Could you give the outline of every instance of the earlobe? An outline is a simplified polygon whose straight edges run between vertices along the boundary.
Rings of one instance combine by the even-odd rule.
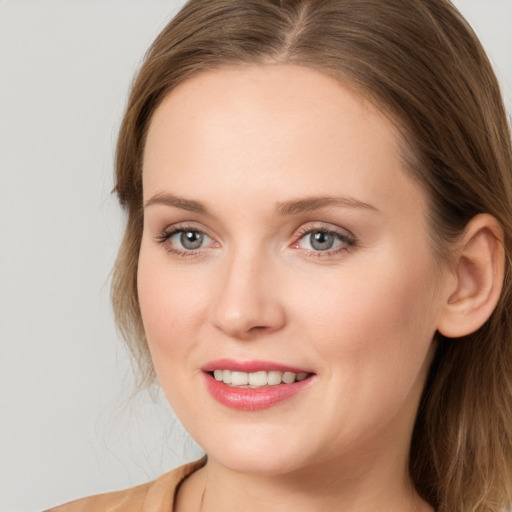
[[[504,275],[504,259],[503,232],[499,223],[493,216],[486,214],[480,214],[473,218],[468,225],[458,246],[453,269],[454,277],[453,286],[448,290],[446,299],[437,329],[442,335],[453,338],[468,335],[480,328],[491,315],[499,299],[502,287]]]

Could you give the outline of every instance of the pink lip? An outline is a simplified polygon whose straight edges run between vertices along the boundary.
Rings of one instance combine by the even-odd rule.
[[[258,388],[231,387],[215,379],[210,372],[216,369],[225,369],[236,371],[250,372],[275,370],[284,372],[288,371],[296,373],[311,373],[306,370],[285,365],[261,361],[242,362],[224,359],[210,362],[201,368],[204,373],[205,382],[207,389],[213,398],[223,405],[233,409],[248,411],[255,411],[269,408],[279,403],[298,394],[306,388],[313,382],[314,378],[311,376],[304,380],[290,384],[283,384]]]
[[[238,361],[227,359],[220,359],[206,363],[201,369],[204,372],[211,372],[217,369],[246,372],[248,373],[260,371],[272,371],[272,370],[284,372],[305,373],[314,373],[310,370],[291,366],[273,362],[256,360],[250,361]]]

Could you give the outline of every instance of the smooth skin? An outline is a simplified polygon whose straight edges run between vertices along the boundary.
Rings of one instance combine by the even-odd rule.
[[[144,225],[138,272],[139,299],[147,338],[159,382],[181,422],[208,455],[208,465],[185,481],[178,494],[177,511],[323,511],[432,510],[414,491],[407,468],[410,439],[419,400],[435,348],[436,330],[458,337],[477,328],[489,317],[500,293],[503,263],[499,225],[490,215],[477,217],[454,249],[450,263],[439,266],[433,256],[424,192],[406,173],[400,151],[401,139],[393,123],[370,102],[321,72],[299,66],[270,64],[262,66],[242,66],[206,72],[184,82],[166,97],[151,119],[143,161]],[[315,374],[309,386],[299,394],[262,411],[235,411],[215,401],[207,391],[200,368],[207,362],[222,358],[272,361],[307,369]]]

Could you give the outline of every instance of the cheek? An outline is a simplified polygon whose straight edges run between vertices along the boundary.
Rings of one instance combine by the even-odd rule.
[[[151,247],[146,250],[143,244],[139,257],[138,280],[138,297],[148,346],[159,384],[176,414],[185,425],[199,425],[204,415],[201,402],[197,400],[192,391],[199,375],[197,355],[200,351],[200,341],[198,336],[205,317],[205,306],[208,302],[207,289],[204,277],[197,272],[191,272],[170,266],[165,255],[157,255]]]
[[[201,322],[205,297],[205,290],[194,275],[186,272],[172,271],[168,264],[160,255],[155,256],[151,250],[146,250],[143,244],[139,257],[138,278],[138,297],[144,326],[149,347],[157,373],[160,367],[177,361],[177,356],[191,348],[190,344],[173,342],[177,340],[194,340],[188,333],[197,331]]]
[[[313,295],[310,289],[307,302],[310,306],[307,315],[308,323],[301,324],[316,353],[316,359],[323,362],[321,372],[328,382],[324,403],[334,404],[330,412],[336,416],[334,423],[347,428],[335,428],[333,442],[353,432],[370,433],[387,429],[391,425],[406,427],[415,415],[432,356],[432,341],[435,330],[436,311],[434,305],[431,282],[419,268],[406,270],[398,266],[385,272],[368,269],[358,277],[354,271],[351,276],[340,281],[343,285],[333,286],[324,294]]]
[[[138,296],[146,337],[154,368],[160,385],[174,411],[182,421],[187,422],[187,418],[199,418],[202,413],[197,403],[187,392],[191,383],[191,376],[197,373],[197,367],[192,366],[194,350],[196,350],[197,338],[193,334],[198,331],[201,314],[201,294],[190,290],[198,289],[198,283],[185,279],[182,272],[171,272],[168,264],[158,261],[150,251],[146,251],[142,248],[139,260],[138,281]]]
[[[307,286],[300,295],[307,298],[300,307],[302,311],[302,325],[322,359],[330,361],[330,368],[343,368],[336,375],[342,379],[348,375],[352,376],[350,382],[359,385],[378,385],[375,376],[379,375],[391,382],[397,379],[412,382],[421,370],[428,354],[436,328],[438,308],[432,288],[433,276],[429,262],[418,258],[413,266],[396,258],[391,265],[385,265],[385,259],[381,258],[379,266],[362,266],[360,271],[353,269],[323,285],[323,291],[316,287]]]

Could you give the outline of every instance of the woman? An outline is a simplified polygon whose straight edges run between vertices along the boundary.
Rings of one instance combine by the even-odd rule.
[[[338,510],[499,511],[512,502],[511,311],[512,155],[509,130],[495,76],[475,35],[447,0],[282,0],[191,0],[155,40],[135,81],[118,139],[116,192],[129,217],[114,275],[113,300],[119,324],[148,384],[157,378],[179,419],[207,453],[207,458],[164,475],[158,481],[125,491],[81,500],[53,510],[123,511]]]

